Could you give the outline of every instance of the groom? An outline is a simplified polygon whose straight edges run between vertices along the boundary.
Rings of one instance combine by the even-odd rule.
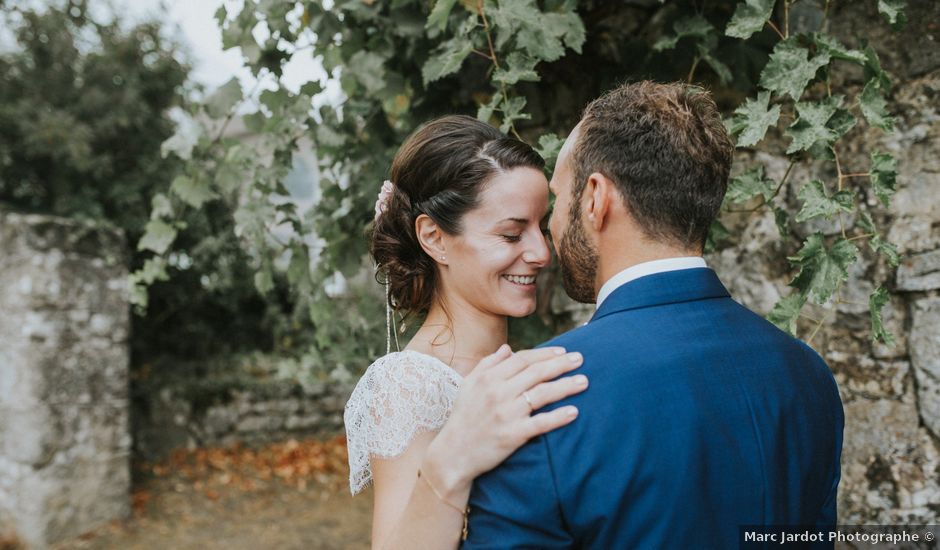
[[[735,302],[702,257],[704,242],[725,194],[733,147],[714,103],[704,90],[683,85],[645,82],[621,86],[591,103],[561,150],[550,186],[556,198],[550,227],[562,268],[565,290],[575,301],[598,304],[590,322],[547,343],[583,353],[590,389],[545,408],[576,405],[581,413],[573,424],[533,439],[499,466],[477,479],[471,494],[468,537],[462,548],[632,548],[739,548],[742,527],[800,524],[823,529],[835,525],[844,416],[836,384],[825,362],[810,348]]]

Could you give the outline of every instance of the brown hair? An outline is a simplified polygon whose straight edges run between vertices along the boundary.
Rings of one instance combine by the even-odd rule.
[[[427,312],[432,302],[437,282],[437,264],[422,249],[416,233],[415,221],[419,215],[426,214],[445,232],[452,235],[460,235],[462,217],[479,204],[479,196],[487,181],[500,172],[518,167],[544,168],[544,160],[524,142],[508,137],[489,125],[469,116],[455,115],[438,118],[421,126],[407,138],[398,151],[392,163],[390,178],[394,188],[384,211],[373,226],[370,239],[370,251],[378,269],[377,277],[381,274],[389,286],[390,306],[406,314]]]
[[[580,135],[572,157],[575,181],[572,195],[580,197],[590,173],[600,172],[616,184],[630,213],[649,239],[670,242],[690,249],[703,248],[712,222],[717,216],[726,190],[734,146],[722,122],[716,105],[705,89],[680,83],[666,84],[644,81],[621,86],[593,101],[585,108],[580,127]]]

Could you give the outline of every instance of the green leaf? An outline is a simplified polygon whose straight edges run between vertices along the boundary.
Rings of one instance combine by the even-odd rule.
[[[893,131],[893,119],[887,111],[887,103],[880,91],[880,87],[877,79],[872,79],[866,85],[858,98],[858,104],[863,115],[869,123],[871,125],[888,132]]]
[[[860,215],[858,219],[858,223],[860,227],[865,233],[870,234],[877,234],[878,232],[873,220],[870,214],[866,211],[861,211]]]
[[[172,205],[169,198],[164,193],[156,193],[151,200],[151,219],[168,218],[173,216],[173,212]]]
[[[674,23],[673,28],[675,35],[662,37],[653,45],[653,49],[657,51],[661,51],[674,48],[681,39],[687,37],[694,37],[703,39],[714,31],[714,27],[701,15],[695,14],[678,20]]]
[[[565,11],[542,12],[534,0],[513,0],[501,2],[489,9],[489,20],[496,30],[495,48],[500,51],[510,39],[514,39],[518,50],[523,50],[529,56],[542,61],[555,61],[563,56],[565,46],[579,53],[586,37],[584,25],[571,4],[562,6]]]
[[[794,293],[789,296],[778,301],[774,306],[772,310],[767,316],[767,320],[786,332],[791,335],[796,336],[796,323],[802,309],[806,302],[806,297],[800,293]]]
[[[128,276],[128,280],[129,300],[131,304],[143,310],[147,309],[148,303],[148,286],[157,281],[165,281],[169,279],[166,269],[167,263],[165,258],[161,256],[156,256],[145,260],[143,267],[139,270],[132,273]]]
[[[862,51],[847,48],[843,45],[833,36],[822,33],[814,33],[811,36],[819,51],[827,54],[833,59],[848,61],[853,62],[859,65],[863,65],[868,61],[868,56]]]
[[[901,29],[906,24],[906,16],[904,11],[906,8],[906,0],[878,0],[878,11],[882,14],[895,30]]]
[[[890,296],[886,290],[882,287],[878,287],[870,296],[869,301],[869,307],[871,318],[872,338],[873,342],[880,341],[889,346],[893,346],[895,342],[893,335],[885,330],[883,323],[882,310],[885,305],[890,301]]]
[[[847,190],[839,191],[831,198],[827,196],[824,183],[818,180],[814,180],[802,187],[798,194],[798,198],[803,202],[802,208],[795,218],[796,222],[804,222],[813,218],[822,217],[829,219],[834,215],[840,212],[852,212],[854,208],[854,202],[855,196],[853,192]]]
[[[257,290],[263,295],[267,294],[274,289],[274,283],[272,274],[270,269],[263,268],[254,274],[254,283]]]
[[[798,101],[807,85],[821,67],[826,66],[830,60],[829,54],[825,52],[820,52],[810,59],[808,50],[797,43],[797,37],[792,37],[777,44],[761,74],[759,87],[782,95],[785,94]]]
[[[256,112],[247,114],[242,117],[242,120],[249,131],[254,134],[259,134],[263,131],[264,125],[267,120],[267,118],[262,111],[256,111]]]
[[[227,18],[227,10],[224,4],[216,10],[213,16],[215,20],[218,27],[220,28],[224,27],[225,22]]]
[[[745,2],[738,4],[734,14],[726,29],[725,34],[728,36],[746,39],[755,33],[761,30],[771,16],[775,2],[775,0],[745,0]]]
[[[161,156],[166,158],[171,152],[175,154],[181,159],[187,161],[191,159],[193,150],[198,144],[203,131],[203,127],[193,119],[191,115],[181,110],[174,109],[170,111],[170,116],[176,121],[176,127],[173,135],[168,138],[161,143],[160,148]]]
[[[374,53],[362,50],[357,52],[347,61],[345,68],[345,73],[353,77],[364,86],[370,94],[374,94],[384,89],[386,84],[384,63],[385,59],[381,56]],[[459,68],[459,64],[451,72],[455,71]]]
[[[711,224],[704,248],[704,253],[710,253],[716,250],[719,244],[731,237],[730,231],[716,218]]]
[[[886,207],[890,206],[890,200],[895,191],[897,172],[897,160],[889,154],[879,153],[872,152],[871,157],[871,162],[870,177],[875,194]]]
[[[900,260],[900,256],[895,245],[885,240],[879,235],[874,235],[869,240],[869,244],[873,251],[885,257],[885,259],[890,266],[894,267],[898,267]]]
[[[508,133],[516,120],[526,120],[531,118],[531,115],[523,112],[526,104],[526,97],[514,97],[507,101],[504,101],[501,107],[503,114],[503,119],[499,130],[504,133]]]
[[[539,81],[540,77],[535,71],[534,68],[538,61],[528,57],[518,51],[514,51],[507,56],[504,63],[505,68],[500,68],[495,71],[492,78],[494,82],[502,83],[508,86],[513,85],[520,81]]]
[[[788,258],[800,271],[790,284],[801,291],[803,295],[812,298],[817,304],[823,304],[829,299],[841,283],[848,279],[848,267],[857,260],[858,249],[854,244],[843,238],[839,238],[830,249],[825,246],[824,238],[821,233],[815,233],[805,240],[803,246],[796,255]]]
[[[878,81],[880,89],[886,93],[890,92],[892,84],[887,72],[881,66],[877,52],[869,45],[863,50],[866,57],[864,68],[864,75],[867,82],[876,77]]]
[[[895,245],[885,240],[879,233],[869,213],[863,210],[858,222],[861,229],[870,236],[868,240],[869,245],[873,252],[884,256],[889,265],[896,268],[900,262],[900,257]]]
[[[761,30],[770,18],[773,13],[775,0],[746,0],[738,5],[725,31],[725,35],[737,38],[750,38],[751,35]]]
[[[290,92],[283,88],[279,88],[274,90],[266,90],[261,93],[258,100],[269,109],[273,113],[278,113],[284,106],[289,104],[291,100],[291,96]]]
[[[200,208],[204,203],[217,197],[206,179],[202,177],[192,178],[185,175],[179,175],[173,181],[171,185],[170,190],[180,198],[184,202],[194,208]]]
[[[553,166],[556,159],[564,142],[565,141],[553,133],[548,133],[543,135],[539,138],[537,150],[538,154],[544,159],[545,159],[546,167]]]
[[[324,123],[317,125],[315,132],[316,141],[318,146],[336,147],[337,148],[344,146],[346,143],[346,136],[329,124]]]
[[[491,97],[489,102],[480,105],[477,114],[477,118],[482,121],[489,123],[495,110],[502,101],[502,92],[497,92]]]
[[[138,243],[137,247],[137,251],[150,250],[158,254],[164,254],[176,238],[177,231],[174,227],[159,219],[151,219],[146,225],[144,234]]]
[[[828,128],[833,131],[837,139],[842,137],[856,125],[857,120],[849,111],[840,107],[836,110],[834,114],[827,123]],[[837,99],[836,103],[841,106],[842,96],[833,96],[829,99]]]
[[[237,78],[233,77],[228,82],[217,89],[213,94],[209,96],[205,103],[206,112],[211,117],[216,119],[226,117],[234,107],[242,98],[242,90]]]
[[[309,281],[309,267],[310,263],[306,248],[301,243],[294,241],[290,247],[291,253],[291,257],[287,271],[287,275],[289,284],[294,287],[301,286]]]
[[[822,101],[797,103],[796,107],[799,117],[784,133],[793,139],[787,150],[787,154],[809,149],[813,147],[820,147],[827,148],[854,126],[855,120],[851,113],[841,108],[843,96],[832,96]]]
[[[457,0],[436,0],[433,8],[427,19],[426,28],[436,28],[440,31],[445,31],[448,19],[448,18]]]
[[[742,174],[731,179],[729,183],[725,198],[728,202],[735,203],[742,203],[747,201],[756,196],[761,195],[765,201],[770,201],[774,194],[776,189],[776,182],[764,176],[764,166],[759,164]]]
[[[780,115],[780,105],[768,107],[771,93],[764,91],[760,91],[756,99],[748,98],[746,102],[735,110],[729,130],[733,134],[738,134],[737,147],[746,147],[755,145],[763,139],[768,128],[776,124]]]
[[[169,279],[166,269],[167,263],[165,258],[161,256],[156,256],[145,260],[142,269],[135,273],[139,281],[149,285],[156,281],[165,281]]]
[[[783,240],[789,238],[789,222],[790,214],[786,209],[779,207],[774,207],[773,209],[776,224],[780,235]]]
[[[308,96],[312,98],[320,93],[324,90],[320,82],[316,81],[308,81],[299,88],[300,94]]]
[[[457,36],[438,47],[435,54],[426,61],[422,69],[422,75],[425,86],[446,76],[458,72],[463,62],[473,49],[473,45],[466,36]]]

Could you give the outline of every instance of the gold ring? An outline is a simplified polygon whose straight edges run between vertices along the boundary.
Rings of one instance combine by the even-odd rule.
[[[534,411],[534,407],[527,393],[526,391],[522,392],[522,397],[524,398],[530,409],[530,413]]]

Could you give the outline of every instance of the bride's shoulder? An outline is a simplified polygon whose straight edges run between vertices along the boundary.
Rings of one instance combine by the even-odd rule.
[[[371,457],[393,458],[402,454],[418,432],[440,430],[448,418],[457,394],[460,377],[454,370],[434,357],[410,350],[388,354],[375,360],[366,370],[353,391],[346,405],[344,415],[350,466],[350,487],[354,495],[371,480]]]
[[[387,354],[375,360],[365,371],[360,383],[366,382],[373,383],[385,381],[392,382],[399,384],[415,381],[427,382],[431,380],[440,379],[459,383],[461,377],[456,371],[435,357],[411,350],[404,350]]]

